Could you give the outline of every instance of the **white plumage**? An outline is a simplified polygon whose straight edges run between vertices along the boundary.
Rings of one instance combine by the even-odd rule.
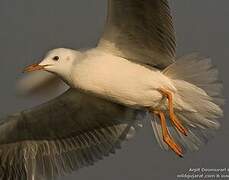
[[[209,129],[218,129],[219,123],[214,120],[224,115],[220,107],[223,101],[218,105],[214,101],[214,97],[220,98],[222,85],[216,81],[218,73],[215,68],[213,68],[209,59],[201,58],[197,55],[190,55],[180,59],[162,71],[149,66],[139,64],[103,51],[99,48],[81,52],[65,49],[58,49],[51,51],[48,55],[39,65],[50,65],[45,68],[46,70],[57,74],[68,84],[72,87],[79,89],[111,101],[116,102],[129,107],[138,109],[144,108],[150,108],[164,111],[167,116],[169,115],[168,103],[164,100],[164,96],[159,90],[160,88],[168,90],[174,95],[174,106],[175,112],[182,123],[193,128]],[[199,144],[190,145],[190,141],[198,139],[197,143],[203,141],[197,137],[189,135],[187,137],[178,132],[172,130],[173,126],[169,129],[171,134],[178,133],[179,138],[175,137],[181,141],[183,145],[190,149],[194,146],[198,149]],[[157,120],[153,119],[152,125],[158,141],[166,146],[163,139],[161,127]],[[53,63],[52,59],[55,55],[59,55],[60,61]]]
[[[84,90],[95,94],[104,98],[109,99],[127,106],[144,107],[156,107],[162,99],[162,94],[157,90],[162,87],[175,92],[176,90],[172,83],[172,81],[164,75],[158,69],[141,65],[128,60],[103,51],[95,49],[83,52],[79,52],[75,51],[75,53],[71,55],[65,55],[70,50],[62,49],[58,49],[49,53],[45,60],[40,63],[40,65],[50,64],[50,66],[46,67],[46,70],[57,74],[67,82],[70,86]],[[60,61],[53,63],[52,59],[57,53],[60,58]],[[65,57],[69,57],[67,61]]]

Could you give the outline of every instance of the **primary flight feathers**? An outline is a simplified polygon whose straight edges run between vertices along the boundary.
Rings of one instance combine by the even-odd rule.
[[[130,127],[134,125],[136,118],[136,111],[128,108],[78,91],[74,89],[70,89],[66,92],[57,98],[37,107],[23,111],[19,113],[11,115],[1,120],[0,129],[0,179],[6,180],[21,180],[34,178],[39,180],[42,179],[52,180],[58,175],[63,175],[79,168],[90,165],[108,155],[115,152],[116,149],[120,147],[121,142],[125,139],[129,131]]]

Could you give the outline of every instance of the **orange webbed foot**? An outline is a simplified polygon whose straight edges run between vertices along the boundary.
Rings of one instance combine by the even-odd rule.
[[[177,144],[176,143],[172,138],[169,133],[167,128],[165,115],[164,114],[162,111],[153,111],[154,114],[158,115],[159,118],[161,122],[162,132],[164,142],[171,148],[171,150],[175,152],[179,157],[183,157],[183,152],[181,147]]]

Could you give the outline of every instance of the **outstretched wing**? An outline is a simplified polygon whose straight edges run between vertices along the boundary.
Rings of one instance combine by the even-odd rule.
[[[88,166],[108,155],[115,152],[115,149],[119,147],[121,142],[126,136],[135,119],[136,112],[123,106],[106,101],[83,93],[72,89],[70,89],[62,95],[47,103],[31,109],[7,117],[1,121],[0,126],[0,179],[15,180],[20,179],[32,179],[36,180],[47,179],[49,180],[54,178],[58,175],[62,175],[85,166]]]
[[[133,61],[159,67],[164,68],[173,62],[174,60],[176,44],[175,39],[173,24],[169,6],[167,0],[109,0],[108,7],[108,13],[107,22],[104,33],[99,43],[99,47],[105,50]]]

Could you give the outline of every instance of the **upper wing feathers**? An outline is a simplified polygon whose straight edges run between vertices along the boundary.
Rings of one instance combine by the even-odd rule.
[[[131,110],[120,105],[111,103],[101,99],[71,89],[59,97],[47,103],[32,109],[21,112],[3,119],[0,125],[0,178],[11,180],[19,178],[26,179],[32,176],[36,179],[53,179],[55,176],[64,174],[85,166],[91,165],[95,162],[112,153],[120,146],[120,142],[125,138],[131,126],[133,125],[136,114],[134,110]]]
[[[173,25],[172,18],[170,14],[170,9],[167,0],[146,0],[142,1],[138,0],[109,0],[108,9],[108,15],[107,22],[103,36],[98,46],[115,54],[140,63],[144,63],[149,65],[156,66],[163,68],[171,64],[174,60],[176,45]]]

